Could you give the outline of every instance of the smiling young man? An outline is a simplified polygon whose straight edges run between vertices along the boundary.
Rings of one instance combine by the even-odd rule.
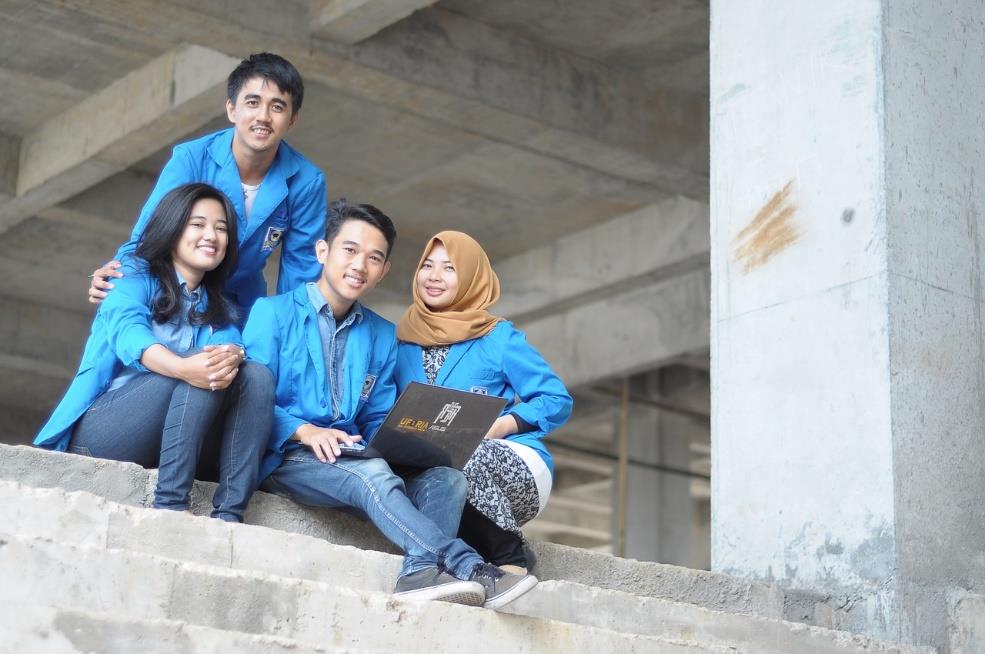
[[[231,127],[176,146],[138,217],[129,241],[119,248],[116,259],[134,250],[156,205],[167,192],[183,183],[202,182],[215,186],[230,198],[237,214],[240,249],[239,264],[226,284],[226,295],[239,307],[243,321],[255,299],[266,295],[266,285],[262,271],[268,257],[279,243],[281,248],[277,293],[284,293],[317,276],[320,269],[314,255],[314,246],[323,233],[327,190],[322,172],[283,140],[297,122],[304,94],[302,77],[291,63],[276,54],[260,53],[245,58],[228,77],[226,111]],[[89,292],[90,302],[99,303],[113,286],[110,279],[120,277],[119,261],[112,261],[94,272]]]
[[[385,276],[396,234],[390,218],[373,206],[339,201],[330,206],[324,238],[315,245],[321,272],[316,281],[305,283],[290,293],[257,300],[244,330],[244,341],[250,359],[268,366],[275,379],[274,423],[260,471],[263,488],[306,505],[351,509],[370,519],[377,528],[406,554],[394,593],[405,598],[441,600],[497,608],[515,599],[537,584],[531,575],[510,575],[487,563],[470,547],[455,536],[468,489],[462,472],[442,467],[420,470],[399,470],[397,475],[383,459],[343,456],[339,445],[370,441],[396,399],[394,375],[397,345],[394,325],[360,304],[359,300]]]

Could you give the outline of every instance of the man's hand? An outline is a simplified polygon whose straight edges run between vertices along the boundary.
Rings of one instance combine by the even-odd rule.
[[[337,429],[323,428],[310,424],[305,424],[298,428],[293,437],[312,450],[318,459],[324,463],[329,462],[334,463],[341,454],[339,443],[343,443],[350,446],[363,439],[360,435],[350,435],[343,431]]]
[[[115,286],[108,280],[112,278],[120,278],[124,275],[117,270],[122,266],[121,261],[113,260],[94,271],[91,277],[91,282],[88,294],[88,302],[99,305],[105,298],[107,293]]]

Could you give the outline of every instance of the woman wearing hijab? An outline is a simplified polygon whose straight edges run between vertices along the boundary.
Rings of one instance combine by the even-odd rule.
[[[489,561],[509,572],[524,573],[533,567],[533,553],[526,547],[520,528],[543,510],[552,487],[553,460],[542,439],[569,418],[573,401],[562,382],[543,358],[511,323],[488,312],[500,295],[499,280],[481,246],[467,234],[445,230],[432,238],[424,249],[412,286],[413,301],[398,324],[399,343],[396,376],[399,391],[413,381],[506,398],[507,405],[463,470],[471,487],[458,534]]]

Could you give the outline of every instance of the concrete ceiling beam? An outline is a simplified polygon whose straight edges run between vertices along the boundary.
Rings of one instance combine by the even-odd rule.
[[[0,297],[0,354],[7,357],[6,369],[14,369],[18,362],[30,362],[37,365],[38,369],[67,371],[66,378],[70,379],[81,354],[83,343],[88,335],[92,318],[91,313],[40,305],[27,300],[20,300],[8,297]]]
[[[496,308],[499,313],[517,322],[527,322],[635,288],[645,286],[691,271],[709,268],[709,206],[705,203],[678,196],[643,208],[599,225],[562,237],[549,245],[494,262],[504,291]]]
[[[133,39],[135,32],[156,43],[200,42],[238,57],[267,48],[290,59],[309,82],[314,81],[336,91],[451,126],[526,151],[653,187],[657,191],[703,199],[708,196],[708,109],[705,95],[660,88],[633,74],[513,34],[436,7],[417,12],[366,41],[350,46],[312,35],[309,4],[281,3],[275,8],[251,3],[230,14],[226,0],[201,0],[161,3],[150,0],[108,0],[75,8],[101,20],[105,30]]]
[[[709,335],[710,278],[707,270],[697,270],[674,278],[612,294],[530,322],[522,322],[518,325],[525,331],[528,339],[545,357],[570,388],[659,367],[681,355],[707,346]]]
[[[226,77],[237,60],[214,50],[193,45],[175,48],[78,103],[22,139],[19,144],[15,196],[0,206],[0,234],[23,220],[76,194],[127,168],[215,118],[221,107]]]
[[[613,296],[619,295],[694,271],[709,269],[709,208],[707,203],[676,195],[596,226],[569,234],[547,245],[492,262],[501,283],[502,295],[492,312],[518,323],[529,323]],[[410,302],[409,294],[381,288],[374,290],[368,299],[369,306],[389,320],[398,320]],[[707,351],[706,342],[698,349]],[[690,358],[691,352],[680,355]]]
[[[398,22],[418,10],[434,4],[437,0],[315,0],[312,10],[312,35],[350,45],[363,41],[391,25]]]

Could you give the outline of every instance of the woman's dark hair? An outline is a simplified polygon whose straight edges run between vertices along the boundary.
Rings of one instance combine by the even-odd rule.
[[[167,193],[157,205],[137,246],[135,254],[146,261],[150,272],[160,282],[160,289],[151,306],[154,322],[165,323],[181,309],[181,290],[172,260],[172,253],[188,222],[194,205],[200,200],[211,199],[220,203],[224,210],[227,222],[227,244],[224,258],[216,268],[204,274],[201,284],[208,296],[207,310],[201,313],[194,307],[189,314],[189,321],[194,325],[208,324],[214,327],[221,327],[237,321],[237,310],[223,295],[226,280],[236,268],[238,256],[237,216],[229,199],[219,190],[207,184],[193,183],[180,186]]]

